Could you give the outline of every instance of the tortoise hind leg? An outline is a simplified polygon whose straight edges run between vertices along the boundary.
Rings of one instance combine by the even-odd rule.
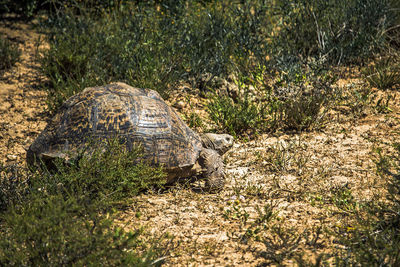
[[[206,180],[206,186],[207,190],[211,191],[215,191],[223,189],[225,182],[225,177],[224,166],[222,158],[215,150],[209,149],[203,149],[200,153],[198,161],[203,170],[203,175]]]

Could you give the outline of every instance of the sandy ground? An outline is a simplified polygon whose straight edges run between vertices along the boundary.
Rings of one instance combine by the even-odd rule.
[[[156,238],[167,234],[170,238],[160,240],[160,244],[169,245],[164,259],[166,266],[266,266],[270,264],[291,266],[296,264],[293,260],[285,260],[286,256],[304,252],[304,259],[313,262],[320,253],[333,253],[337,243],[326,231],[340,228],[344,223],[353,220],[351,209],[357,208],[348,203],[361,203],[381,196],[384,183],[376,173],[374,160],[377,156],[375,150],[379,147],[386,151],[390,150],[389,144],[399,140],[400,108],[397,100],[400,96],[394,92],[376,92],[377,97],[383,97],[389,93],[397,96],[395,101],[390,102],[391,113],[378,113],[373,103],[356,113],[352,93],[330,113],[325,127],[318,131],[278,136],[262,135],[249,142],[238,141],[225,156],[227,172],[227,187],[222,192],[214,194],[199,192],[190,186],[178,185],[163,193],[148,193],[135,198],[131,207],[122,212],[118,223],[127,230],[145,227],[149,238]],[[18,43],[23,52],[21,61],[12,69],[4,74],[0,80],[0,164],[25,163],[25,151],[34,139],[45,126],[48,115],[46,111],[46,93],[39,88],[44,79],[39,75],[36,54],[36,41],[40,35],[32,27],[17,21],[8,20],[0,22],[0,33]],[[344,90],[366,86],[359,79],[342,81],[337,85]],[[274,215],[268,216],[270,209]],[[322,233],[317,236],[318,228]]]
[[[16,21],[11,18],[0,22],[0,34],[17,43],[22,51],[21,60],[17,62],[15,67],[3,74],[0,78],[0,163],[7,163],[24,162],[25,156],[25,151],[41,130],[45,127],[46,113],[46,93],[40,90],[41,80],[38,69],[39,65],[35,59],[37,41],[40,35],[33,30],[33,26]]]

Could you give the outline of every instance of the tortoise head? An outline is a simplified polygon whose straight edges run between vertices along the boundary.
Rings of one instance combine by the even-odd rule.
[[[224,154],[232,147],[234,142],[234,138],[231,135],[227,134],[222,134],[206,133],[202,135],[201,136],[202,143],[204,148],[208,148],[217,151],[219,155],[223,155]]]

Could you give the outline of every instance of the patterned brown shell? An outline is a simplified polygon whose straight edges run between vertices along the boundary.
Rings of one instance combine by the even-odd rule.
[[[63,158],[75,152],[84,145],[88,138],[106,138],[112,136],[117,136],[124,139],[128,148],[139,142],[143,146],[145,159],[153,165],[163,164],[166,169],[179,169],[192,166],[196,161],[202,146],[199,136],[188,127],[174,110],[166,104],[159,94],[152,90],[135,88],[123,83],[114,83],[104,86],[87,88],[80,93],[68,99],[45,129],[32,144],[27,153],[28,163],[32,164],[35,158],[54,158],[58,157]]]

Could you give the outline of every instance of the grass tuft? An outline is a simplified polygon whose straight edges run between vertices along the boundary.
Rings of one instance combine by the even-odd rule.
[[[364,72],[365,78],[371,86],[383,90],[391,89],[395,86],[400,84],[400,65],[398,62],[394,62],[393,57],[387,58],[381,58],[376,61],[374,65],[366,68]],[[394,55],[394,58],[396,59],[399,57]]]
[[[14,66],[17,61],[19,60],[21,53],[21,51],[19,50],[17,45],[12,43],[6,39],[2,37],[0,37],[0,72],[3,72],[9,69]]]

